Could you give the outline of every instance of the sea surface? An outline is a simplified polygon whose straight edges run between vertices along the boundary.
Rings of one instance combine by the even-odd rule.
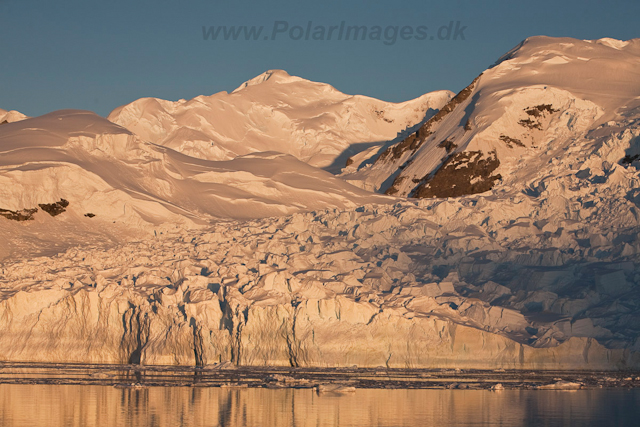
[[[100,385],[21,384],[0,384],[0,426],[15,426],[301,426],[462,426],[640,426],[640,389],[603,388],[574,390],[515,390],[381,389],[360,389],[345,393],[321,393],[314,389],[223,387],[193,387],[159,386],[136,388],[122,388]]]

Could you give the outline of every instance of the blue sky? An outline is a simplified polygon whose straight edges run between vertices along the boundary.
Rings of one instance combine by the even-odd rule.
[[[62,0],[0,0],[0,108],[15,109],[32,116],[63,108],[87,109],[106,116],[112,109],[141,97],[150,96],[173,100],[232,90],[243,82],[269,69],[279,68],[308,79],[329,83],[345,93],[366,95],[395,102],[411,99],[429,91],[441,89],[460,90],[495,60],[526,37],[536,35],[565,36],[586,39],[609,37],[624,39],[639,37],[640,2],[636,0],[598,1],[591,0],[549,1],[458,0],[444,1],[335,1],[161,0],[124,1]],[[380,40],[292,40],[286,32],[276,34],[275,40],[264,40],[263,33],[270,39],[275,21],[286,22],[288,26],[328,27],[340,24],[366,26],[371,33],[376,25],[383,29],[408,26],[415,33],[420,25],[427,28],[425,40],[403,40],[398,36],[394,44]],[[259,40],[204,40],[202,26],[264,26]],[[437,30],[453,21],[463,27],[464,40],[437,40]]]

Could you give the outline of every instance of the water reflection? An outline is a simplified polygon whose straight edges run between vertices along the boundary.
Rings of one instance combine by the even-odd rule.
[[[350,395],[319,394],[309,389],[277,389],[158,387],[139,389],[121,389],[104,386],[74,385],[4,385],[0,386],[0,425],[8,426],[245,426],[422,426],[471,425],[475,426],[580,425],[635,425],[640,416],[640,391],[620,389],[610,390],[551,391],[507,390],[496,392],[481,390],[372,390],[360,389]]]

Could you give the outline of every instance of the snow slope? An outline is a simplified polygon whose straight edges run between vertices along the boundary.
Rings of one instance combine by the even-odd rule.
[[[453,95],[448,91],[433,92],[403,103],[390,103],[367,97],[346,95],[327,84],[314,82],[290,75],[282,70],[270,70],[242,84],[231,93],[224,92],[175,102],[152,98],[143,98],[116,109],[107,118],[132,131],[143,139],[195,157],[212,160],[227,160],[253,152],[276,151],[290,154],[310,165],[340,171],[349,157],[363,150],[372,150],[397,137],[398,133],[419,123],[444,105]]]
[[[329,174],[281,153],[254,153],[226,161],[208,161],[187,156],[171,149],[143,141],[127,130],[90,112],[74,110],[64,110],[0,126],[0,215],[4,216],[0,232],[6,243],[2,249],[2,257],[54,252],[69,245],[99,240],[128,239],[171,227],[203,225],[216,218],[251,218],[281,215],[329,206],[350,207],[373,200],[386,200],[351,186]],[[46,213],[46,205],[55,205],[64,211],[54,215]]]
[[[22,120],[28,118],[27,116],[17,111],[13,110],[9,111],[1,109],[0,110],[0,125]]]
[[[495,66],[487,70],[415,133],[382,153],[371,166],[344,171],[343,178],[364,187],[375,188],[397,196],[436,197],[456,196],[487,191],[497,184],[502,188],[515,188],[530,185],[533,177],[540,174],[556,175],[549,162],[552,157],[563,157],[561,152],[581,145],[589,133],[603,123],[617,119],[640,104],[640,38],[624,42],[608,39],[585,41],[567,38],[533,37],[526,40],[500,59]]]

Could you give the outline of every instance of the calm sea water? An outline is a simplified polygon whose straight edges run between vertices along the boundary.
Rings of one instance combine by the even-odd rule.
[[[274,389],[153,387],[141,389],[122,389],[106,386],[76,385],[5,385],[0,385],[0,425],[5,426],[275,426],[450,426],[640,426],[640,389],[604,389],[569,391],[504,390],[499,392],[480,390],[383,390],[361,389],[349,394],[319,394],[309,389]]]

